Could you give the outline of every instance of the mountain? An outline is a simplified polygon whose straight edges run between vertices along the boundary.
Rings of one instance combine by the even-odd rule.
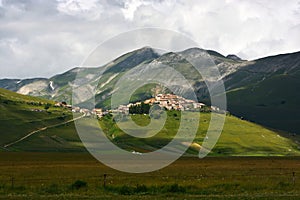
[[[228,110],[234,114],[264,125],[273,128],[287,131],[293,133],[300,134],[300,128],[298,125],[300,121],[300,52],[274,56],[273,56],[260,59],[253,61],[244,67],[229,75],[224,78],[224,82],[226,86],[228,105]]]
[[[232,54],[230,54],[226,56],[226,58],[238,61],[242,61],[242,59],[236,55]]]
[[[263,125],[272,128],[286,131],[293,133],[300,134],[300,127],[296,125],[300,122],[300,105],[298,105],[299,99],[300,52],[272,56],[251,61],[243,60],[235,55],[231,55],[225,56],[213,50],[206,50],[198,48],[192,48],[179,52],[170,52],[160,55],[154,50],[148,47],[144,47],[121,56],[103,66],[95,68],[74,68],[62,74],[57,75],[48,79],[27,79],[23,80],[13,79],[4,79],[0,80],[0,87],[5,88],[23,94],[42,97],[53,100],[71,102],[73,87],[82,87],[82,92],[76,95],[85,103],[81,106],[89,106],[92,100],[88,93],[94,92],[96,103],[98,107],[109,107],[111,95],[119,89],[114,87],[124,74],[134,68],[136,71],[131,74],[132,76],[143,75],[149,65],[153,66],[166,65],[176,70],[188,80],[190,85],[195,89],[198,100],[210,105],[210,99],[207,84],[215,88],[219,87],[220,79],[224,81],[227,97],[228,111],[232,114]],[[219,78],[211,78],[207,80],[202,77],[188,60],[192,60],[200,57],[209,60],[212,65],[216,64],[220,73]],[[131,101],[145,99],[160,91],[168,91],[168,88],[153,84],[149,84],[139,89],[132,95]],[[209,63],[206,67],[200,70],[208,73],[211,68]],[[176,85],[176,79],[174,84],[178,88],[185,85],[179,84]],[[184,95],[188,92],[186,91],[179,91]],[[165,76],[168,77],[168,74],[160,74]]]
[[[42,152],[86,152],[86,151],[76,131],[71,112],[65,108],[53,106],[53,101],[35,97],[18,94],[4,89],[0,89],[0,151],[19,151]],[[279,133],[247,121],[239,119],[233,116],[227,116],[222,134],[211,154],[212,156],[233,155],[245,156],[254,155],[259,156],[300,155],[299,145],[290,139],[280,135]],[[118,146],[130,152],[149,152],[160,148],[172,140],[179,126],[180,121],[178,119],[180,115],[179,111],[167,111],[168,119],[163,129],[153,137],[149,138],[138,138],[132,137],[122,132],[115,123],[118,118],[113,118],[109,115],[101,119],[99,123],[109,139]],[[210,113],[201,113],[200,123],[195,140],[191,147],[187,150],[186,155],[197,155],[201,144],[204,139],[210,117]],[[80,115],[74,119],[80,121],[82,125],[87,126],[86,130],[98,132],[98,129],[93,127],[95,118],[87,116],[83,117]],[[149,124],[149,117],[144,115],[134,115],[132,117],[135,122],[143,126]],[[123,118],[121,122],[123,127],[131,127],[129,121]],[[191,120],[199,113],[191,112],[190,115]],[[178,147],[187,145],[182,142]],[[149,133],[153,130],[149,129]],[[49,106],[48,110],[46,106]]]

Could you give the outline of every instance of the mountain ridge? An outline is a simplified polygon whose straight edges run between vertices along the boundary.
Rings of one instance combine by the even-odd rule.
[[[92,68],[86,68],[76,67],[48,79],[44,78],[30,79],[0,79],[0,87],[24,94],[46,98],[57,101],[64,101],[71,102],[72,92],[72,87],[76,86],[74,81],[77,75],[77,85],[87,85],[96,86],[96,100],[97,106],[107,106],[111,95],[116,91],[114,86],[121,77],[129,70],[142,64],[161,62],[170,66],[181,73],[193,86],[196,92],[198,99],[208,104],[210,103],[209,93],[206,84],[201,76],[186,59],[180,57],[181,55],[198,56],[202,54],[209,57],[217,67],[220,73],[220,77],[224,83],[227,95],[228,105],[228,110],[233,114],[270,127],[290,132],[295,132],[300,134],[300,128],[296,128],[294,124],[290,127],[290,121],[298,122],[297,102],[299,95],[297,84],[300,77],[300,52],[295,52],[265,57],[250,61],[237,59],[235,56],[225,56],[213,50],[206,50],[198,48],[190,48],[180,52],[167,52],[163,54],[159,54],[153,49],[149,47],[143,47],[143,48],[126,53],[108,63],[103,66]],[[267,109],[274,109],[286,114],[291,113],[293,117],[289,121],[282,124],[276,120],[271,120],[272,116],[267,116],[264,112],[273,113]],[[148,95],[140,94],[135,99],[149,97],[153,92],[150,88],[144,91]],[[210,83],[218,87],[218,80],[209,80]],[[280,105],[272,100],[279,99],[275,96],[282,96],[278,101]],[[284,89],[289,87],[289,91]],[[252,110],[257,112],[255,115]],[[269,92],[269,96],[265,95]]]

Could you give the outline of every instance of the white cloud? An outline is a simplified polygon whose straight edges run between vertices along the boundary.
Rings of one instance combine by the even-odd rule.
[[[141,5],[143,5],[147,4],[147,3],[141,0],[125,0],[124,4],[124,8],[121,9],[123,13],[125,18],[129,20],[133,20],[135,12]]]
[[[98,19],[103,11],[103,7],[99,4],[97,0],[58,0],[58,2],[57,9],[62,13],[73,16],[77,16],[82,17],[88,20],[94,20]]]
[[[199,43],[202,47],[219,51],[224,54],[228,54],[233,53],[242,55],[247,59],[251,59],[274,54],[280,52],[289,52],[299,50],[299,41],[294,39],[292,43],[290,38],[291,30],[296,34],[300,35],[300,29],[295,27],[300,24],[300,11],[298,1],[284,1],[280,0],[274,1],[224,1],[212,0],[204,3],[203,1],[181,1],[175,5],[165,4],[156,1],[152,4],[147,6],[141,6],[135,12],[135,18],[132,20],[139,26],[147,25],[148,26],[152,25],[181,31],[189,35]],[[167,12],[160,12],[165,9]],[[256,45],[260,43],[262,47]]]
[[[196,0],[91,0],[59,0],[55,1],[35,0],[0,0],[0,63],[1,77],[30,77],[41,76],[48,77],[79,65],[92,49],[105,40],[117,34],[133,29],[147,27],[155,27],[179,31],[194,39],[203,48],[215,50],[223,54],[229,54],[233,53],[247,59],[252,59],[274,54],[291,52],[300,50],[300,7],[299,0],[292,0],[288,1],[282,0],[271,1],[263,0],[223,0],[212,0],[208,1]]]

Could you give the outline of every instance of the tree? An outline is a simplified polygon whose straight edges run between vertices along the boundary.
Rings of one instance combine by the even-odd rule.
[[[142,103],[138,105],[134,105],[130,106],[129,111],[130,114],[149,114],[150,106],[149,104],[146,104],[142,102]]]
[[[50,108],[51,104],[47,103],[48,104],[45,104],[44,108],[46,111]]]

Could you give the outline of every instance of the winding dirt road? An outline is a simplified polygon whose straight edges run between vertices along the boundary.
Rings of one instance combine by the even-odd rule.
[[[85,115],[85,114],[83,115],[73,119],[57,124],[56,124],[49,126],[43,127],[37,130],[35,130],[27,134],[21,138],[15,141],[5,145],[2,147],[5,149],[22,141],[34,134],[38,133],[47,129],[52,128],[66,124],[67,124],[80,119],[84,117]]]

